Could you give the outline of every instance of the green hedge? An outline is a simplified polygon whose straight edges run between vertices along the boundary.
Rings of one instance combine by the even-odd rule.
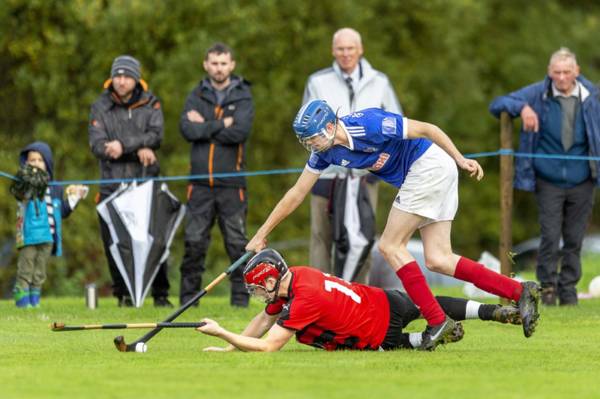
[[[498,124],[486,110],[493,97],[543,78],[550,53],[565,44],[578,54],[583,73],[594,81],[599,78],[600,44],[597,38],[600,5],[592,1],[566,2],[440,0],[391,2],[387,0],[336,1],[214,0],[193,1],[7,0],[0,3],[0,171],[15,173],[19,148],[36,139],[48,141],[54,150],[58,179],[89,179],[98,177],[98,167],[86,144],[89,106],[100,92],[114,56],[128,52],[142,61],[144,77],[163,102],[166,124],[165,139],[159,153],[164,175],[187,175],[189,146],[178,133],[178,117],[186,96],[203,75],[201,62],[205,49],[215,41],[225,41],[236,50],[238,72],[252,82],[257,116],[249,146],[248,170],[302,167],[307,156],[292,136],[290,123],[300,103],[306,77],[313,71],[331,65],[331,34],[338,28],[351,25],[362,33],[366,56],[375,67],[390,76],[407,116],[436,123],[447,131],[465,153],[498,149]],[[79,293],[86,281],[100,281],[107,290],[108,275],[100,242],[93,200],[86,200],[65,224],[65,258],[52,261],[47,290],[56,294]],[[488,176],[478,184],[461,175],[461,205],[453,236],[456,250],[475,257],[483,248],[496,252],[499,231],[498,160],[494,158],[482,160]],[[249,233],[253,233],[296,176],[249,178]],[[538,233],[531,195],[517,194],[514,227],[515,242]],[[272,241],[307,239],[309,232],[309,212],[306,204],[270,236]],[[14,232],[15,204],[8,191],[9,180],[0,177],[0,243],[11,238]],[[212,271],[222,269],[228,262],[217,232],[207,260]],[[382,187],[378,218],[381,230],[395,190]],[[174,246],[172,279],[175,286],[182,248],[181,232]],[[305,263],[308,258],[305,247],[288,252],[293,262]],[[6,288],[16,259],[0,270],[0,281]],[[185,183],[170,183],[172,190],[182,199],[185,195]],[[92,199],[98,187],[92,187]]]

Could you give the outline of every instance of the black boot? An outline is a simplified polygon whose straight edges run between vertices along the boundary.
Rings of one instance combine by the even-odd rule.
[[[174,306],[169,300],[167,296],[156,296],[158,297],[154,297],[154,307],[158,307],[173,308]]]

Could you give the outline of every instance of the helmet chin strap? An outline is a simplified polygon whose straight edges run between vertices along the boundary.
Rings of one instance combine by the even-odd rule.
[[[335,138],[335,130],[337,126],[337,121],[336,119],[336,123],[334,126],[334,130],[332,134],[332,135],[327,138],[327,146],[322,150],[320,151],[324,151],[330,149],[333,145]]]
[[[333,146],[335,140],[338,122],[337,113],[336,111],[336,116],[333,128],[332,134],[330,135],[325,134],[325,136],[327,140],[327,145],[321,149],[319,150],[315,150],[313,149],[314,152],[321,152],[325,151],[329,149]]]
[[[274,303],[277,301],[278,297],[277,293],[278,293],[280,285],[282,280],[288,276],[289,270],[279,279],[278,279],[273,289],[271,290],[267,290],[265,286],[265,291],[269,294],[275,293],[275,294],[272,299],[267,302],[270,303]]]

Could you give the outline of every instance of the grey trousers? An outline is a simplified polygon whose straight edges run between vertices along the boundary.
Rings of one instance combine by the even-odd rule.
[[[318,195],[311,195],[311,233],[309,253],[309,257],[310,265],[326,273],[333,273],[332,256],[333,243],[332,242],[332,228],[328,210],[329,199]],[[370,254],[365,263],[354,281],[361,283],[366,284],[368,280],[368,275],[372,262]],[[378,195],[378,183],[367,184],[367,191],[375,214],[376,214]]]
[[[586,229],[589,223],[594,200],[594,183],[590,180],[572,188],[564,189],[538,178],[536,182],[536,200],[538,205],[541,240],[538,255],[536,273],[538,279],[543,287],[554,287],[558,295],[560,304],[577,304],[576,286],[581,277],[581,253],[582,243]],[[561,236],[563,240],[563,247],[559,248]],[[559,272],[559,262],[562,258],[561,266]]]
[[[52,251],[53,245],[52,243],[43,243],[45,244],[30,245],[20,248],[18,257],[16,281],[15,286],[20,289],[41,288],[46,278],[46,267]]]

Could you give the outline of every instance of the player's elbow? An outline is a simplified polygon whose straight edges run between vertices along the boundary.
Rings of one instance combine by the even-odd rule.
[[[433,123],[424,122],[422,126],[422,135],[431,140],[435,139],[441,132],[441,130],[437,125],[431,124]]]
[[[304,191],[300,189],[296,186],[293,186],[286,194],[284,199],[289,208],[294,209],[300,205],[304,199],[306,195]]]
[[[262,351],[265,352],[276,352],[280,350],[282,348],[285,343],[282,343],[278,341],[274,341],[268,342],[270,341],[265,341],[265,344]]]
[[[262,350],[262,351],[267,352],[276,352],[278,351],[288,342],[289,338],[280,337],[280,336],[275,337],[273,336],[269,336],[263,341]]]

